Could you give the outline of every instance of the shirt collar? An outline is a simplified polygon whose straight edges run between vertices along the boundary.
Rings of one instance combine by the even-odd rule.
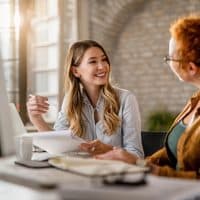
[[[191,106],[192,108],[196,106],[196,105],[200,99],[200,90],[198,91],[192,96],[190,100]]]
[[[92,105],[87,95],[86,91],[82,88],[81,93],[82,91],[83,103],[84,103],[88,105],[92,106]],[[102,106],[103,102],[102,89],[100,92],[96,106],[94,109],[98,109],[97,110]]]

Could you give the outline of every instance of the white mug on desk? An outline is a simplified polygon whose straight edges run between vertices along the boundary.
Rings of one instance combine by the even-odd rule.
[[[27,135],[21,135],[23,136],[19,136],[15,137],[15,144],[16,154],[17,160],[31,160],[32,156],[32,137]]]

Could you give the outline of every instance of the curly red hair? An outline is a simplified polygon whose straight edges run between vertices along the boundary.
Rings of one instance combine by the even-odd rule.
[[[182,17],[177,20],[172,24],[170,28],[170,32],[172,36],[175,40],[177,45],[177,50],[180,57],[185,61],[189,61],[194,63],[198,66],[200,67],[200,15],[189,15],[191,16]]]

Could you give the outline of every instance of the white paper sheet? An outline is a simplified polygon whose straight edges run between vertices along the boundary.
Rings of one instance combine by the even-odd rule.
[[[66,152],[77,151],[79,150],[79,145],[86,141],[81,138],[72,134],[72,132],[68,130],[63,130],[65,131],[57,131],[43,132],[39,132],[28,134],[33,137],[33,145],[37,146],[43,149],[49,153],[52,154],[58,155]]]

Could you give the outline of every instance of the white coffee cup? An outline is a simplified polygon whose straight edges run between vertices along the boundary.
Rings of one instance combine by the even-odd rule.
[[[16,154],[17,160],[31,160],[32,156],[32,137],[27,135],[21,135],[23,136],[19,136],[15,137],[15,144]]]

